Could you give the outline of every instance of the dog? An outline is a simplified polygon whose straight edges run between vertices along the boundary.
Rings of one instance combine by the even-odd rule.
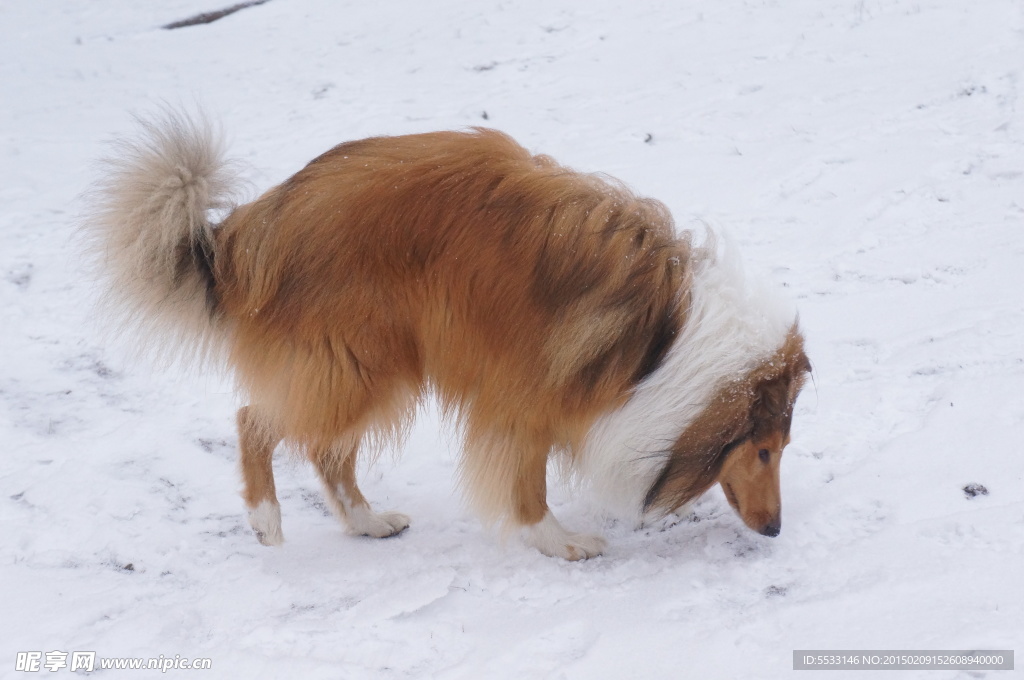
[[[789,439],[794,403],[811,369],[795,311],[770,289],[746,277],[734,249],[710,233],[699,245],[691,232],[677,233],[667,207],[603,176],[579,173],[528,151],[502,132],[484,128],[365,139],[340,144],[252,202],[234,205],[235,179],[218,134],[205,118],[167,111],[114,148],[85,226],[119,312],[150,345],[171,356],[229,366],[246,404],[237,413],[243,494],[256,537],[269,546],[283,541],[271,456],[281,441],[306,455],[322,479],[330,505],[352,534],[387,538],[409,527],[407,515],[373,511],[356,483],[356,463],[360,453],[403,436],[423,399],[432,394],[463,435],[460,482],[483,521],[512,529],[543,554],[574,560],[595,557],[606,545],[601,537],[570,532],[551,514],[546,499],[548,458],[561,460],[608,504],[646,518],[679,511],[718,482],[746,526],[771,537],[781,530],[780,459]]]

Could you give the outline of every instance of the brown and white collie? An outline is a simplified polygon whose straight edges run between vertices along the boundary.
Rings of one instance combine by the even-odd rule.
[[[531,153],[501,132],[485,129],[364,139],[340,144],[249,204],[231,206],[235,181],[210,124],[169,112],[115,148],[87,227],[125,320],[139,322],[155,346],[177,357],[227,362],[247,403],[237,416],[245,504],[258,539],[271,546],[284,540],[272,469],[272,452],[282,440],[313,462],[336,513],[352,533],[385,538],[409,527],[405,514],[373,511],[355,481],[359,452],[402,436],[425,396],[433,394],[464,436],[460,481],[483,520],[518,530],[527,542],[545,554],[573,560],[600,555],[604,540],[563,529],[546,503],[548,460],[559,457],[610,505],[647,517],[676,511],[718,483],[747,526],[769,537],[780,533],[780,459],[789,437],[793,406],[810,368],[794,311],[766,287],[746,277],[732,248],[709,235],[698,245],[690,233],[677,234],[667,208],[607,178],[578,172]]]

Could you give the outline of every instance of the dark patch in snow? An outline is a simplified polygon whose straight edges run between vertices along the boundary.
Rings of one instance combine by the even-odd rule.
[[[664,518],[660,519],[645,532],[645,535],[650,536],[654,532],[664,532],[669,530],[676,526],[681,522],[683,518],[677,515],[671,514]]]
[[[737,558],[750,558],[765,554],[771,550],[767,545],[756,541],[744,531],[744,533],[737,532],[735,540],[726,542],[732,550],[733,556]]]
[[[975,483],[970,483],[963,487],[963,491],[967,499],[972,499],[980,495],[988,495],[988,489],[983,485]]]
[[[964,87],[958,92],[958,97],[970,97],[976,94],[987,94],[987,88],[983,85],[981,86],[972,84]]]
[[[654,533],[661,533],[666,532],[681,524],[695,524],[716,519],[722,515],[719,508],[711,504],[701,503],[699,507],[686,513],[672,513],[642,525],[645,535],[650,536]]]
[[[212,453],[216,450],[220,450],[229,448],[233,448],[233,445],[225,439],[218,439],[201,437],[196,440],[196,442],[203,451],[207,453]]]
[[[301,493],[301,497],[306,504],[320,511],[324,517],[330,517],[332,514],[321,494],[312,491],[304,490]]]
[[[783,597],[787,595],[788,587],[784,586],[771,585],[765,589],[765,598]]]
[[[135,573],[136,569],[133,563],[129,562],[123,564],[113,558],[105,563],[117,571],[124,573]]]
[[[119,374],[114,371],[100,361],[98,360],[90,367],[97,376],[106,379],[118,377]]]
[[[118,379],[122,377],[121,373],[113,369],[108,366],[92,352],[86,352],[61,362],[60,367],[65,370],[83,371],[87,371],[105,380]]]
[[[647,144],[652,144],[654,139],[652,133],[646,133],[645,137],[643,141]]]
[[[722,508],[717,506],[705,505],[705,507],[696,509],[690,513],[687,519],[691,523],[699,523],[703,521],[708,521],[717,519],[723,515]]]
[[[168,491],[165,495],[166,499],[170,503],[172,508],[176,510],[184,510],[192,498],[184,495],[177,484],[163,477],[158,480],[166,487]]]
[[[210,12],[200,13],[189,18],[177,21],[164,25],[162,28],[169,30],[203,24],[208,24],[241,10],[247,8],[264,4],[270,0],[250,0],[223,9]]]
[[[203,534],[220,538],[226,538],[230,536],[240,536],[249,534],[251,532],[251,528],[246,525],[236,522],[230,528],[217,531],[204,531]],[[207,520],[211,518],[203,518]]]
[[[498,62],[493,61],[486,64],[478,65],[472,67],[472,70],[478,72],[483,72],[492,70],[498,66]]]
[[[27,288],[31,282],[33,274],[34,266],[30,262],[22,265],[12,268],[6,274],[6,280],[21,289]]]
[[[733,553],[734,557],[742,559],[752,557],[758,554],[761,551],[757,545],[749,544],[735,545]]]

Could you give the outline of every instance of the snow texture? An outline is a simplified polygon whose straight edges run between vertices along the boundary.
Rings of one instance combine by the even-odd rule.
[[[230,5],[206,0],[4,3],[0,8],[0,426],[6,453],[0,460],[0,676],[12,678],[16,651],[93,650],[103,657],[210,656],[208,678],[813,678],[791,671],[793,649],[1024,649],[1024,306],[1024,18],[1019,0],[729,0],[689,3],[653,0],[569,2],[272,0],[209,23],[166,31],[161,26]],[[198,103],[222,123],[252,185],[264,190],[337,142],[366,136],[489,125],[580,170],[607,172],[669,205],[681,226],[705,221],[731,233],[751,269],[782,285],[798,306],[815,375],[800,401],[783,467],[784,531],[774,540],[748,531],[715,488],[690,510],[638,530],[601,512],[588,498],[552,484],[553,512],[568,527],[609,539],[604,556],[571,564],[482,530],[454,491],[455,441],[428,408],[401,455],[362,471],[363,490],[376,508],[410,513],[411,528],[386,541],[348,535],[329,511],[310,467],[283,457],[276,461],[286,543],[271,549],[256,542],[239,495],[230,376],[158,367],[132,359],[132,337],[110,331],[93,309],[100,290],[84,270],[78,227],[108,139],[133,129],[132,115]],[[907,671],[900,678],[1009,677],[1006,673]]]

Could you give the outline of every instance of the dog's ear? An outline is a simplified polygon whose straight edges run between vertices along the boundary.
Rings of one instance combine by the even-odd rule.
[[[792,405],[813,370],[812,365],[805,352],[804,345],[804,339],[798,328],[798,321],[794,321],[789,331],[785,342],[780,350],[780,357],[784,367],[783,372],[788,379],[789,390],[788,397],[788,405]]]
[[[683,451],[673,451],[667,463],[649,490],[644,501],[643,514],[657,511],[668,513],[699,497],[717,482],[723,466],[730,453],[746,439],[736,439],[727,443],[715,442],[708,442],[697,450]]]
[[[752,399],[750,418],[755,438],[777,428],[788,437],[794,404],[799,393],[806,381],[812,367],[803,349],[803,339],[794,325],[783,344],[773,359],[762,366],[753,374]]]
[[[752,397],[745,383],[725,387],[713,398],[709,406],[673,443],[665,465],[645,496],[643,508],[644,513],[655,511],[670,512],[695,499],[716,483],[725,461],[731,452],[751,435],[750,412]]]

